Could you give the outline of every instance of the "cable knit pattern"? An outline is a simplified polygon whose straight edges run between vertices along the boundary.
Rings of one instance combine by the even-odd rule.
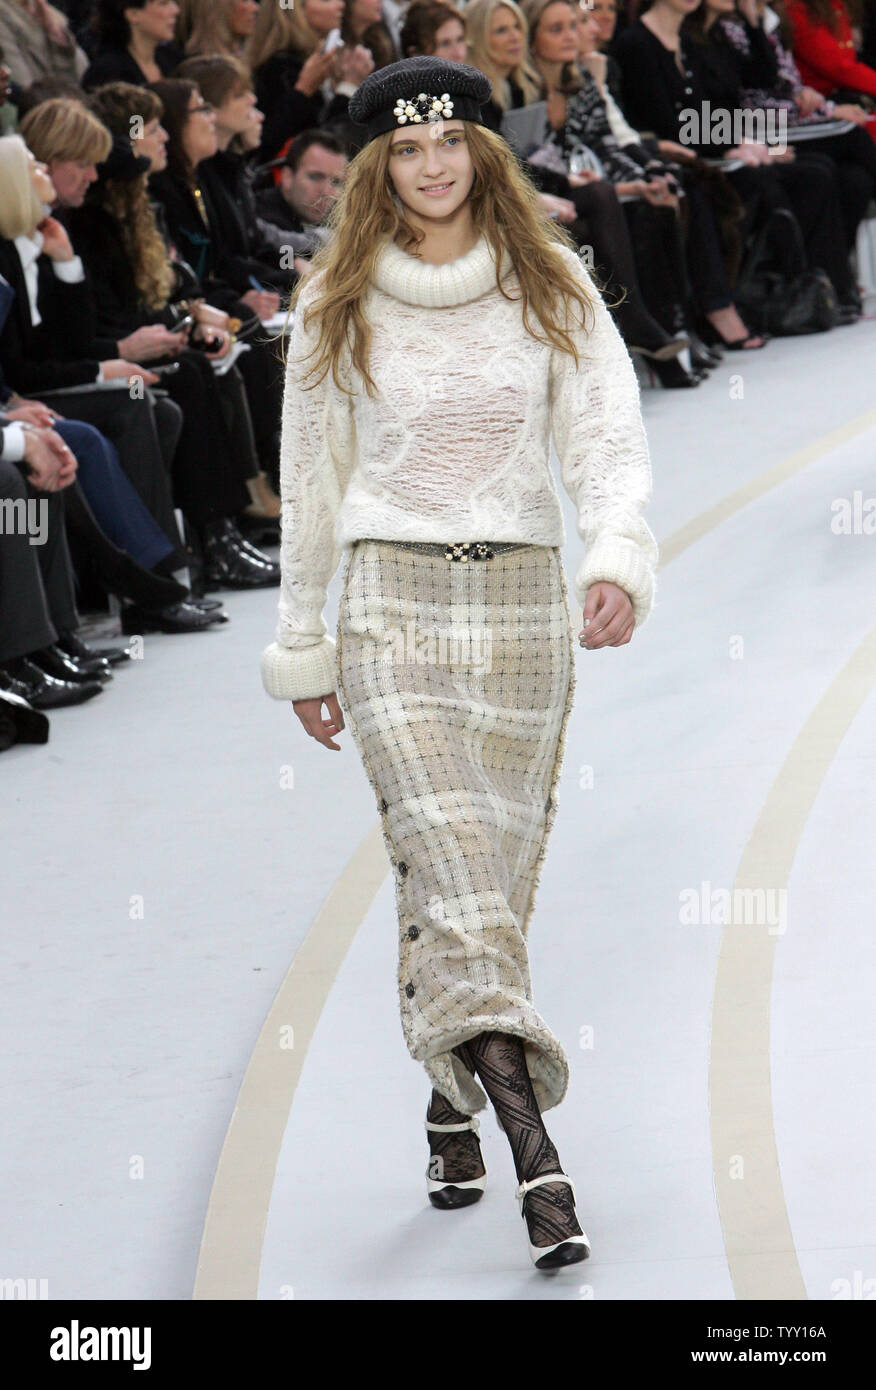
[[[316,389],[300,389],[319,335],[316,320],[305,333],[302,310],[319,292],[320,272],[302,290],[291,336],[283,417],[281,468],[282,574],[276,640],[262,654],[262,676],[266,691],[275,699],[309,699],[336,691],[335,647],[323,617],[328,587],[345,548],[358,538],[447,542],[466,540],[520,541],[547,546],[566,544],[562,510],[550,466],[551,433],[560,459],[562,483],[576,506],[585,555],[573,582],[581,606],[592,583],[611,580],[629,594],[639,626],[653,606],[657,545],[642,513],[651,496],[651,468],[634,368],[623,342],[580,257],[561,247],[570,268],[590,290],[596,317],[594,329],[574,329],[581,362],[525,330],[519,301],[505,299],[496,284],[496,266],[483,235],[469,253],[443,265],[427,265],[386,239],[363,305],[373,330],[370,369],[381,394],[373,400],[354,374],[348,348],[342,359],[341,380],[357,393],[352,401],[335,384],[330,371]],[[516,294],[518,281],[506,250],[500,268],[505,290]]]

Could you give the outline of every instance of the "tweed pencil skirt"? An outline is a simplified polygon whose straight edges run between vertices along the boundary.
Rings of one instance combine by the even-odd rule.
[[[575,685],[574,649],[567,588],[559,548],[525,544],[496,550],[493,557],[465,562],[446,558],[443,547],[366,538],[350,546],[339,607],[336,646],[339,701],[377,800],[384,838],[395,877],[399,932],[398,987],[402,1027],[409,1052],[455,1109],[469,1115],[487,1107],[486,1093],[451,1049],[487,1030],[520,1036],[540,1110],[557,1106],[566,1093],[570,1073],[566,1051],[533,1005],[527,942],[537,883],[558,804],[558,782]]]

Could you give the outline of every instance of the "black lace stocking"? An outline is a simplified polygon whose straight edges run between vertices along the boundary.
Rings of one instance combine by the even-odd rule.
[[[518,1180],[525,1181],[549,1172],[562,1172],[557,1151],[547,1134],[533,1089],[522,1040],[514,1036],[495,1032],[483,1032],[463,1046],[499,1117],[510,1144]],[[582,1233],[575,1211],[572,1189],[567,1183],[548,1183],[531,1190],[525,1197],[524,1212],[532,1245],[548,1246]]]
[[[477,1130],[465,1130],[456,1132],[427,1131],[430,1149],[429,1176],[436,1180],[450,1183],[467,1181],[483,1176],[485,1172]],[[440,1092],[433,1088],[432,1095],[426,1117],[434,1123],[449,1124],[460,1123],[471,1118],[466,1114],[457,1112]],[[474,1069],[465,1051],[467,1043],[453,1049],[473,1075]]]

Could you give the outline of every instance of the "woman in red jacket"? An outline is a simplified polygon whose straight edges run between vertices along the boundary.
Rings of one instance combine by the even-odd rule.
[[[857,59],[852,25],[860,26],[862,0],[790,0],[785,10],[793,32],[793,51],[804,85],[809,86],[826,96],[840,95],[840,99],[857,100],[861,95],[871,98],[870,102],[864,103],[870,110],[876,103],[876,69]],[[869,123],[870,132],[876,136],[876,120]]]

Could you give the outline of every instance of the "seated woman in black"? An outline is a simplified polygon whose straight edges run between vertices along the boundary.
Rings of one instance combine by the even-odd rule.
[[[242,330],[250,350],[239,357],[237,364],[245,382],[258,454],[264,468],[275,472],[278,457],[284,370],[274,342],[259,327],[280,308],[280,295],[253,286],[247,274],[224,254],[221,217],[201,176],[202,162],[215,156],[218,146],[213,109],[193,82],[174,79],[151,85],[163,106],[163,127],[167,134],[165,170],[153,173],[149,180],[150,193],[162,207],[168,239],[191,268],[209,303],[245,321]]]
[[[179,78],[195,82],[206,102],[214,108],[218,152],[199,166],[199,174],[219,221],[218,235],[222,250],[219,271],[231,283],[251,288],[253,280],[287,296],[299,278],[299,268],[262,237],[246,150],[258,146],[261,120],[248,70],[240,61],[224,54],[189,58],[179,69]]]
[[[169,76],[185,55],[173,42],[179,7],[174,0],[98,0],[97,15],[97,49],[93,61],[81,80],[86,91],[114,81],[144,84]]]

